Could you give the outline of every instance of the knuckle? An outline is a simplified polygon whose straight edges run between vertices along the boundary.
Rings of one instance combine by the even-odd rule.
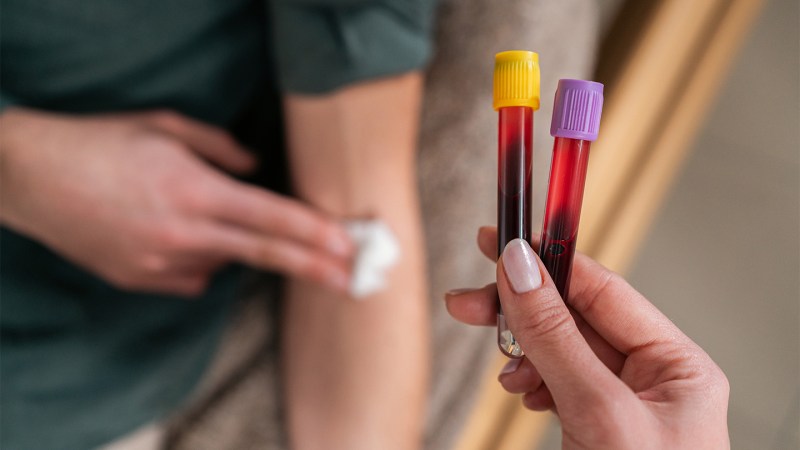
[[[717,392],[719,392],[720,396],[725,398],[727,400],[730,394],[730,383],[727,377],[721,369],[717,368],[718,375],[716,377],[716,382]]]
[[[711,361],[710,366],[704,370],[706,387],[711,397],[717,399],[723,399],[727,402],[730,392],[730,382],[720,367]]]
[[[132,135],[130,143],[134,151],[140,154],[144,154],[151,155],[155,154],[164,155],[169,155],[178,153],[187,152],[188,148],[181,142],[157,130],[143,130]]]
[[[539,339],[560,334],[566,332],[571,321],[573,320],[571,315],[557,294],[547,291],[543,297],[538,298],[535,308],[530,309],[522,329],[522,333],[526,334],[530,339]]]
[[[166,272],[169,266],[168,259],[163,255],[159,253],[148,253],[141,257],[138,265],[145,274],[160,274]]]
[[[181,183],[173,187],[173,195],[178,207],[190,211],[208,211],[212,206],[212,196],[205,187],[198,184],[191,184]]]
[[[620,282],[624,282],[624,279],[618,274],[604,267],[603,266],[601,275],[595,285],[589,290],[589,294],[578,299],[570,299],[570,301],[576,309],[584,313],[588,312],[595,308],[598,304],[614,287],[618,286]]]
[[[173,225],[165,225],[156,229],[154,238],[156,246],[163,252],[178,251],[183,251],[190,247],[190,234],[186,232],[183,228]]]
[[[722,392],[724,393],[726,397],[730,394],[730,381],[721,369],[717,366],[717,384]]]
[[[154,111],[150,114],[150,118],[155,125],[160,126],[165,128],[169,128],[180,125],[182,121],[182,116],[177,112],[171,109],[166,108],[160,109]]]

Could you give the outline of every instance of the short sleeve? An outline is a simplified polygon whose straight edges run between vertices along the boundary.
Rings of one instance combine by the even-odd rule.
[[[6,91],[0,89],[0,114],[4,111],[9,107],[15,105],[17,102],[12,99]]]
[[[285,92],[306,93],[310,94],[327,92],[356,81],[401,73],[421,68],[425,65],[431,53],[431,31],[436,0],[270,0],[273,25],[277,77],[280,89]]]

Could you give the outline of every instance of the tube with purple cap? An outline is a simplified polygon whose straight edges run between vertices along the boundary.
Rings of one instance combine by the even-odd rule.
[[[603,103],[603,85],[596,82],[580,80],[563,79],[559,81],[556,93],[550,133],[555,138],[539,255],[563,299],[567,299],[573,259],[575,253],[578,228],[591,142],[597,139]]]

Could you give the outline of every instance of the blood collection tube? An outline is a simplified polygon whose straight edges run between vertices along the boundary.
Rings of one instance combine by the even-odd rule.
[[[603,103],[603,85],[592,81],[563,79],[559,81],[555,97],[550,133],[555,138],[539,255],[542,260],[562,297],[566,300],[568,294],[573,258],[575,253],[578,228],[591,142],[597,139]]]
[[[533,112],[539,108],[540,98],[540,78],[538,54],[527,51],[505,51],[497,54],[495,58],[493,108],[499,112],[498,146],[498,256],[502,252],[508,242],[521,237],[530,243],[531,235],[531,187],[533,144]],[[500,350],[509,357],[518,358],[523,356],[522,350],[508,328],[498,300],[497,331],[497,340]]]

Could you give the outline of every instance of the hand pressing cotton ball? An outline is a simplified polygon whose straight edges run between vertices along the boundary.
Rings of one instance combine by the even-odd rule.
[[[381,291],[386,288],[388,271],[398,263],[401,254],[399,244],[394,234],[386,224],[379,220],[346,221],[345,226],[350,237],[355,244],[357,249],[350,286],[350,293],[355,299],[360,299]]]

